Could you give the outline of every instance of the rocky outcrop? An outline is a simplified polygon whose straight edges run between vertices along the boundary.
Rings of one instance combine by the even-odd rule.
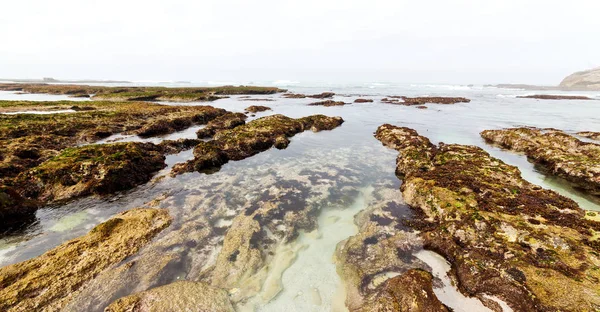
[[[583,132],[578,132],[577,135],[594,140],[600,140],[600,132],[582,131]]]
[[[163,152],[158,146],[150,143],[129,142],[122,143],[95,145],[89,145],[66,149],[56,156],[18,177],[16,184],[20,186],[24,197],[37,199],[42,202],[62,201],[93,194],[105,195],[132,188],[138,185],[149,181],[154,173],[165,167]]]
[[[232,129],[238,126],[245,124],[245,120],[248,119],[246,115],[242,113],[227,113],[216,118],[210,121],[204,128],[200,129],[196,132],[198,138],[203,139],[209,138],[215,135],[217,132],[228,129]]]
[[[323,106],[327,107],[334,106],[341,106],[346,105],[346,103],[342,101],[339,101],[328,100],[324,101],[316,102],[308,104],[310,106]]]
[[[173,167],[173,174],[217,168],[231,160],[241,160],[273,147],[284,149],[289,143],[289,137],[309,129],[315,132],[323,130],[331,130],[341,125],[344,120],[340,117],[329,117],[322,115],[316,115],[295,119],[280,115],[272,115],[254,120],[244,125],[228,130],[217,132],[212,141],[204,142],[194,148],[194,159],[182,164],[178,164]]]
[[[390,96],[381,100],[382,103],[402,105],[409,106],[418,105],[422,105],[430,103],[435,104],[448,104],[465,103],[469,103],[470,99],[465,98],[461,97],[417,97],[395,96]]]
[[[600,307],[600,273],[597,269],[600,260],[598,256],[600,223],[585,218],[585,213],[575,202],[556,193],[532,184],[523,179],[518,168],[507,165],[475,146],[441,144],[436,146],[411,129],[386,124],[379,127],[375,135],[383,144],[400,152],[395,173],[404,180],[401,188],[404,200],[413,208],[416,214],[410,225],[421,232],[425,248],[438,252],[450,262],[461,292],[471,296],[492,295],[504,300],[514,311],[590,311]]]
[[[247,107],[245,110],[246,113],[254,113],[267,111],[272,109],[271,108],[266,106],[259,106],[254,105]]]
[[[258,95],[273,94],[288,91],[282,89],[270,87],[242,86],[233,86],[211,87],[187,88],[153,87],[116,87],[62,84],[31,84],[10,83],[6,84],[0,84],[0,90],[7,91],[18,91],[26,93],[43,94],[68,95],[72,97],[90,97],[94,100],[117,101],[158,101],[181,102],[208,101],[214,101],[228,95]]]
[[[517,96],[517,98],[535,99],[550,100],[593,100],[593,99],[586,96],[576,96],[556,95],[552,95],[544,94],[542,95],[533,95],[521,96]]]
[[[445,312],[450,311],[447,307],[442,304],[433,292],[432,285],[432,277],[429,272],[417,269],[413,269],[399,276],[391,278],[384,283],[382,291],[367,299],[367,303],[360,309],[355,311],[368,312],[372,311],[389,312],[401,311],[412,312]]]
[[[85,288],[87,282],[112,265],[116,264],[135,253],[158,233],[169,225],[171,220],[166,210],[152,209],[134,209],[122,213],[95,227],[85,236],[71,240],[31,260],[0,268],[0,311],[59,311],[68,303],[75,294]]]
[[[227,291],[217,288],[211,286],[201,282],[181,281],[148,290],[143,292],[118,299],[106,308],[104,312],[153,312],[176,311],[203,312],[213,311],[226,312],[235,312],[234,308],[229,300]]]
[[[593,195],[600,195],[600,145],[592,143],[583,142],[576,138],[556,129],[518,128],[499,130],[485,130],[480,135],[487,141],[515,151],[524,153],[535,162],[548,169],[550,173],[561,177]]]
[[[332,92],[323,92],[323,93],[311,95],[297,94],[293,93],[289,93],[283,94],[283,97],[286,98],[310,98],[321,99],[332,98],[336,94]]]
[[[567,77],[560,83],[559,87],[562,88],[576,90],[600,90],[600,67],[592,69],[575,73]]]
[[[374,102],[372,101],[374,100],[370,99],[359,98],[355,100],[354,103],[369,103]]]

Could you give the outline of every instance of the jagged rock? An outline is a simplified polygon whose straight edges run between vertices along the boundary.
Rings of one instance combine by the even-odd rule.
[[[235,311],[228,297],[228,293],[225,290],[213,287],[201,282],[181,281],[173,283],[119,299],[114,302],[103,311],[108,312],[166,312],[171,311],[208,312],[208,311],[231,312]]]
[[[198,138],[202,139],[209,138],[219,131],[228,129],[232,129],[238,126],[245,124],[245,120],[248,119],[246,115],[242,113],[227,113],[212,120],[203,128],[198,130],[196,133]]]
[[[322,115],[316,115],[295,119],[280,115],[272,115],[254,120],[248,123],[229,130],[224,130],[216,133],[212,141],[202,143],[194,148],[194,159],[182,164],[178,164],[173,167],[173,173],[178,174],[193,171],[200,171],[221,166],[231,160],[241,160],[273,147],[281,149],[286,147],[289,143],[289,137],[309,129],[315,132],[334,129],[343,123],[343,119],[339,117],[329,117]]]
[[[72,299],[73,295],[85,288],[87,282],[112,265],[116,264],[135,253],[158,233],[169,225],[171,220],[166,210],[154,209],[133,209],[122,213],[97,226],[84,236],[68,241],[38,257],[19,263],[0,268],[0,311],[59,311]]]
[[[269,110],[271,110],[271,108],[266,106],[259,106],[254,105],[247,107],[245,110],[246,113],[254,113],[261,112]]]
[[[404,180],[401,188],[404,200],[415,210],[416,217],[410,225],[421,232],[425,248],[438,252],[450,262],[460,291],[471,296],[492,295],[503,300],[516,311],[592,311],[600,307],[600,273],[597,269],[600,260],[598,256],[600,223],[585,218],[585,212],[572,200],[528,182],[521,177],[518,168],[507,165],[475,146],[441,144],[436,147],[412,129],[383,125],[377,130],[376,137],[386,145],[399,151],[397,175]]]
[[[549,170],[553,174],[563,178],[593,195],[600,195],[600,145],[584,142],[559,130],[552,129],[520,128],[499,130],[485,130],[480,135],[487,141],[518,152],[523,152],[531,159]]]
[[[542,95],[533,95],[521,96],[517,96],[517,98],[535,99],[550,100],[593,100],[593,99],[586,96],[576,96],[556,95],[550,95],[544,94]]]
[[[387,312],[403,311],[410,312],[445,312],[450,311],[447,307],[442,304],[433,292],[432,285],[432,277],[430,273],[422,270],[412,269],[401,275],[387,280],[383,286],[382,291],[367,299],[367,303],[360,309],[355,311],[368,312],[372,311]]]

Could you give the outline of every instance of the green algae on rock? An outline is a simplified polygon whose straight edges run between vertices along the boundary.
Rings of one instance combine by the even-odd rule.
[[[246,113],[254,113],[267,111],[272,109],[271,108],[266,106],[257,105],[254,105],[247,107],[245,110]]]
[[[367,303],[361,308],[355,311],[368,312],[372,311],[387,312],[401,311],[412,312],[445,312],[450,311],[447,307],[442,304],[433,292],[432,274],[424,270],[412,269],[401,275],[397,276],[385,281],[381,291],[366,300]]]
[[[487,141],[515,151],[524,153],[536,163],[549,170],[551,174],[561,177],[578,187],[593,195],[600,195],[600,145],[592,143],[583,142],[576,138],[556,129],[517,128],[498,130],[488,130],[481,132],[481,136]]]
[[[242,113],[227,113],[208,122],[208,123],[204,128],[200,129],[196,132],[198,138],[203,139],[210,138],[219,131],[223,130],[232,129],[238,126],[245,124],[245,120],[248,119],[246,115]]]
[[[93,194],[109,194],[128,189],[148,181],[154,173],[165,167],[163,152],[160,147],[151,143],[128,142],[124,143],[88,145],[66,149],[56,156],[19,176],[16,183],[24,189],[23,195],[29,198],[34,198],[43,202],[62,201]]]
[[[311,95],[297,94],[291,93],[287,93],[283,94],[283,97],[286,98],[309,98],[322,99],[331,98],[336,94],[332,92],[323,92],[323,93]]]
[[[179,281],[118,299],[107,307],[104,312],[155,312],[178,311],[188,311],[209,312],[207,311],[231,312],[235,311],[229,299],[228,294],[225,290],[213,287],[201,282],[183,281]]]
[[[425,248],[438,252],[452,264],[452,273],[456,276],[461,292],[470,296],[493,295],[503,300],[515,311],[594,311],[600,307],[600,258],[598,252],[600,245],[596,234],[600,229],[600,223],[585,218],[585,213],[574,201],[525,181],[516,167],[507,165],[475,146],[441,144],[437,147],[411,129],[384,124],[377,129],[376,136],[383,144],[399,151],[396,173],[404,181],[401,188],[405,202],[415,209],[416,217],[410,224],[421,233]]]
[[[242,160],[273,147],[284,149],[289,143],[289,137],[309,129],[315,132],[326,130],[331,130],[341,125],[344,120],[340,117],[330,117],[322,115],[316,115],[295,119],[280,115],[272,115],[254,120],[248,123],[229,130],[224,130],[216,133],[213,140],[201,143],[194,148],[194,159],[182,164],[178,164],[173,167],[173,173],[178,174],[186,172],[200,171],[219,167],[231,160]]]
[[[271,87],[239,86],[205,87],[175,88],[163,87],[115,87],[80,85],[44,84],[25,84],[13,83],[11,84],[0,84],[0,90],[7,91],[18,91],[27,93],[40,94],[69,95],[73,97],[90,97],[95,100],[120,101],[158,101],[181,102],[206,101],[214,101],[228,95],[258,95],[273,94],[283,92],[287,90]]]
[[[64,243],[40,256],[23,262],[0,268],[0,311],[32,311],[36,310],[51,311],[59,311],[72,299],[73,295],[85,288],[87,282],[112,265],[119,263],[126,258],[134,254],[157,234],[168,226],[171,220],[166,210],[156,209],[133,209],[122,213],[93,228],[88,234]]]

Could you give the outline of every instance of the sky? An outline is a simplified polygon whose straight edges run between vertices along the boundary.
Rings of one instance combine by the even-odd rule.
[[[245,81],[384,82],[475,84],[504,83],[558,84],[569,73],[600,66],[600,0],[369,0],[307,0],[297,1],[275,0],[142,0],[20,0],[3,2],[0,14],[0,78],[110,79],[144,81],[213,81],[236,82]]]

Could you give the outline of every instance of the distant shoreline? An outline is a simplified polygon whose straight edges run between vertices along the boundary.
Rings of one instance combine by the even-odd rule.
[[[91,80],[93,79],[87,80],[61,80],[52,78],[34,79],[12,79],[0,78],[0,82],[4,82],[25,83],[132,83],[131,81],[111,80]]]

